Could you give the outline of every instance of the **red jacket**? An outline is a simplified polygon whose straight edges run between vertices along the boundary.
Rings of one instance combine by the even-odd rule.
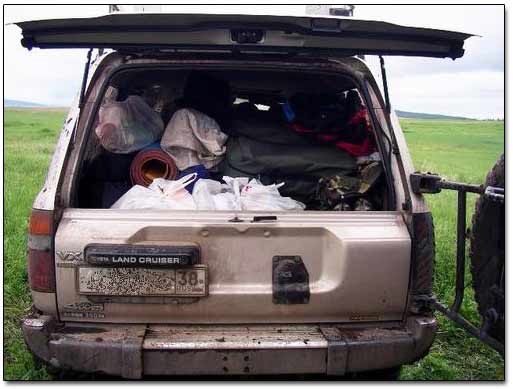
[[[296,133],[312,135],[319,141],[333,143],[338,148],[344,150],[354,157],[369,155],[375,151],[375,145],[368,118],[367,111],[363,106],[349,119],[344,127],[344,132],[355,131],[365,131],[366,135],[362,143],[352,143],[347,141],[339,140],[342,134],[332,133],[329,134],[317,133],[305,127],[298,123],[293,123],[289,125]]]

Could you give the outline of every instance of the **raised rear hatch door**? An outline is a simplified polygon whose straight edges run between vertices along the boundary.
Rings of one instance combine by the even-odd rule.
[[[57,19],[22,22],[16,23],[23,31],[23,46],[29,48],[104,48],[119,49],[123,48],[138,49],[144,48],[198,50],[222,50],[244,52],[282,52],[315,55],[353,55],[364,54],[460,58],[464,54],[463,43],[471,34],[424,28],[407,27],[379,21],[358,20],[351,18],[275,16],[258,15],[183,14],[117,13],[99,17],[89,18]]]

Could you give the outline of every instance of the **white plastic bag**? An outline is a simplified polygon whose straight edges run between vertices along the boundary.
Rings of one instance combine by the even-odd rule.
[[[305,205],[289,197],[282,197],[278,189],[285,183],[268,185],[263,185],[258,179],[252,179],[250,182],[248,177],[239,177],[235,178],[224,176],[223,179],[231,188],[241,209],[246,210],[271,211],[301,211],[305,209]]]
[[[241,191],[245,185],[247,185],[249,181],[249,178],[245,177],[235,177],[223,176],[223,181],[225,181],[227,185],[231,188],[231,192],[233,192],[235,196],[236,204],[237,202],[238,209],[242,210],[243,209],[241,201]]]
[[[102,146],[110,152],[124,154],[133,152],[141,149],[155,142],[160,139],[164,130],[164,124],[160,116],[139,96],[130,96],[125,100],[120,102],[107,99],[101,107],[99,113],[99,122],[95,132],[99,139]]]
[[[197,177],[197,173],[193,173],[183,177],[178,180],[167,180],[163,178],[158,178],[153,180],[152,184],[149,185],[149,189],[161,194],[174,205],[172,209],[182,209],[187,210],[196,209],[195,201],[190,193],[185,188],[186,186],[195,181]]]
[[[230,186],[220,183],[220,182],[208,179],[200,179],[195,184],[192,195],[196,204],[198,210],[241,210],[240,204],[237,199]]]
[[[139,185],[135,185],[111,206],[112,209],[171,209],[172,205],[162,194]]]
[[[285,184],[263,185],[259,180],[242,177],[233,178],[228,176],[222,177],[226,184],[207,179],[199,179],[195,183],[192,195],[184,188],[197,179],[197,173],[193,173],[174,181],[156,178],[148,188],[137,185],[132,188],[113,204],[111,208],[120,209],[162,209],[185,210],[246,210],[269,211],[304,211],[305,205],[288,197],[282,197],[278,189]]]
[[[148,188],[137,185],[133,187],[112,205],[111,208],[120,209],[162,209],[185,210],[195,210],[196,206],[195,202],[191,194],[184,188],[196,179],[197,173],[193,173],[183,177],[177,181],[166,180],[162,178],[156,178]]]
[[[278,188],[284,185],[283,183],[278,185],[275,184],[266,186],[262,184],[258,180],[254,179],[250,181],[248,177],[237,177],[235,178],[226,176],[222,178],[226,184],[211,180],[205,179],[198,180],[193,191],[193,197],[199,210],[248,210],[271,211],[285,211],[304,210],[305,205],[288,197],[282,197],[279,192]]]
[[[208,179],[200,179],[195,183],[193,190],[192,195],[195,202],[198,210],[215,210],[216,208],[214,197],[219,193],[221,193],[222,188],[222,184],[220,182]]]
[[[301,211],[305,209],[305,205],[289,197],[282,197],[277,189],[284,185],[285,183],[268,185],[266,186],[256,179],[253,179],[241,189],[240,196],[241,205],[244,210],[286,211]]]
[[[228,136],[222,132],[217,122],[208,116],[194,109],[185,108],[176,111],[167,125],[161,140],[161,148],[169,154],[174,160],[179,170],[184,170],[189,167],[196,165],[203,165],[208,169],[212,168],[222,161],[226,150],[225,144],[228,138]]]

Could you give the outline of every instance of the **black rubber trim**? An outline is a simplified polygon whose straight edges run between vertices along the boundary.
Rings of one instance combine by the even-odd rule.
[[[200,261],[200,251],[198,246],[171,246],[149,245],[111,244],[88,244],[84,250],[84,258],[89,264],[99,266],[127,267],[164,268],[171,268],[198,265]]]

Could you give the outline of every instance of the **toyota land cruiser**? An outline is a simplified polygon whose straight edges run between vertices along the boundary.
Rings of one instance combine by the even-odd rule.
[[[414,170],[402,130],[389,102],[383,61],[384,99],[363,55],[461,58],[466,34],[345,18],[230,15],[112,14],[104,17],[20,22],[24,48],[90,48],[81,90],[66,119],[43,187],[34,201],[28,232],[28,270],[34,310],[22,323],[25,340],[33,355],[54,367],[86,372],[100,372],[135,379],[148,375],[320,374],[335,375],[397,367],[423,357],[428,351],[436,333],[436,321],[425,302],[432,289],[434,246],[432,217],[421,195],[413,193],[408,177]],[[102,203],[107,177],[121,156],[113,155],[101,147],[95,134],[99,111],[109,89],[115,88],[121,97],[135,94],[144,85],[157,85],[177,98],[190,71],[206,72],[230,84],[233,106],[248,101],[259,111],[273,111],[287,95],[324,91],[342,94],[356,90],[365,108],[382,173],[372,194],[374,207],[364,210],[325,210],[312,206],[303,211],[238,210],[234,211],[116,209]],[[244,121],[243,110],[239,110],[238,119]]]

